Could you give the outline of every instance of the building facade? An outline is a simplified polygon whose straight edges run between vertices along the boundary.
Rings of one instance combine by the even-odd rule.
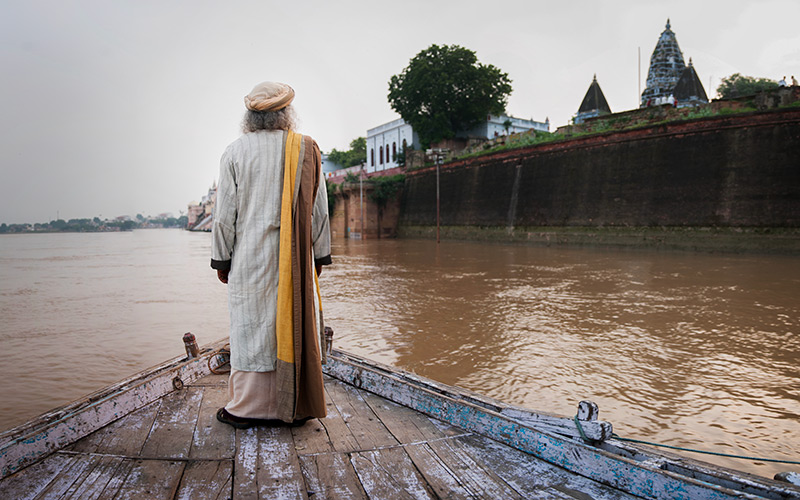
[[[398,161],[398,154],[406,149],[420,149],[420,143],[417,135],[409,124],[402,119],[398,119],[368,130],[366,139],[367,149],[366,167],[372,171],[378,171],[385,170],[399,166]]]

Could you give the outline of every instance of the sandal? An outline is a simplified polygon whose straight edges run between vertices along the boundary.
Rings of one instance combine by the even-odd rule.
[[[240,417],[231,414],[223,407],[218,410],[216,414],[217,420],[221,422],[232,426],[237,429],[247,429],[258,423],[258,420]]]

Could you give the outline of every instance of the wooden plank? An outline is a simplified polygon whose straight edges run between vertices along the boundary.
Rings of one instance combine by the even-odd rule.
[[[346,453],[326,453],[324,454],[299,456],[301,466],[308,490],[309,497],[315,500],[328,499],[332,500],[347,499],[364,499],[368,498]]]
[[[237,451],[234,468],[233,493],[234,498],[261,499],[279,498],[284,499],[307,499],[308,495],[297,455],[294,449],[290,427],[255,427],[236,431]]]
[[[131,460],[131,468],[124,482],[114,496],[114,500],[139,500],[143,499],[154,500],[170,500],[175,496],[186,462],[175,461],[147,460]]]
[[[233,459],[235,452],[235,429],[229,425],[219,422],[216,418],[216,412],[228,402],[227,388],[216,386],[204,386],[203,396],[198,414],[189,457],[193,459]]]
[[[299,427],[292,428],[292,433],[296,452],[300,455],[304,455],[333,452],[334,448],[323,421],[329,420],[327,419],[314,419]],[[336,414],[336,417],[331,417],[331,420],[341,417]]]
[[[79,500],[87,499],[94,500],[100,496],[118,468],[122,465],[124,459],[116,457],[93,455],[88,457],[90,464],[71,486],[63,496],[62,499]]]
[[[0,434],[0,478],[5,477],[49,454],[73,443],[100,428],[156,400],[174,390],[173,381],[177,378],[185,384],[209,373],[205,357],[190,360],[175,358],[98,391],[77,401],[56,409],[24,424]],[[205,348],[206,356],[213,349],[224,344],[226,339]]]
[[[203,387],[188,387],[180,391],[176,391],[164,397],[150,433],[141,452],[141,457],[160,458],[188,458],[192,443],[200,405],[203,398]]]
[[[343,449],[338,446],[338,440],[333,440],[337,451],[371,450],[379,447],[395,445],[399,443],[386,428],[361,396],[360,392],[345,384],[336,383],[326,386],[327,392],[342,418],[350,433],[354,437],[357,444],[356,448]],[[328,423],[323,420],[324,425]]]
[[[53,482],[64,470],[68,471],[73,468],[74,457],[61,454],[53,454],[45,459],[10,476],[0,480],[0,498],[5,499],[31,500],[35,498]]]
[[[426,482],[416,469],[410,458],[401,447],[370,451],[358,452],[351,454],[351,461],[363,487],[369,498],[388,499],[432,499],[436,497],[428,487]]]
[[[232,484],[233,460],[214,461],[210,460],[191,461],[185,468],[175,500],[223,500],[230,499],[232,494]]]
[[[438,457],[471,495],[477,498],[501,498],[511,499],[523,498],[520,494],[506,483],[489,468],[478,462],[469,454],[469,450],[457,440],[433,440],[428,445]]]
[[[69,456],[71,455],[63,455],[71,457],[71,463],[63,469],[61,473],[42,490],[43,491],[34,498],[41,499],[62,498],[77,480],[85,474],[87,470],[94,466],[94,461],[91,456],[81,455]],[[23,472],[29,470],[24,468]]]
[[[509,447],[483,436],[473,434],[458,439],[474,459],[499,476],[525,498],[602,498],[608,500],[631,500],[637,498],[624,492],[590,480],[533,457],[522,451]]]
[[[331,391],[334,385],[342,383],[337,381],[325,385],[326,394],[326,398],[328,402],[326,418],[318,420],[324,427],[330,444],[334,450],[343,451],[345,452],[359,449],[359,445],[357,440],[348,427],[344,417],[336,406],[331,395]],[[318,444],[320,451],[326,451],[323,443]]]
[[[76,452],[112,454],[126,456],[138,456],[141,451],[150,432],[161,404],[160,400],[149,404],[79,440],[67,449]]]
[[[453,498],[481,498],[465,487],[448,465],[443,462],[427,443],[436,440],[448,439],[455,435],[463,435],[465,431],[446,424],[437,426],[425,415],[387,400],[387,399],[368,393],[362,396],[383,423],[400,443],[422,443],[405,446],[405,450],[416,467],[425,479],[438,498],[446,499]]]
[[[456,472],[451,469],[431,448],[428,443],[405,446],[405,451],[417,469],[421,473],[431,489],[435,492],[437,498],[444,499],[481,498],[468,489],[457,476]]]
[[[328,374],[436,418],[497,440],[571,471],[638,496],[663,499],[704,498],[711,499],[760,498],[752,494],[705,482],[674,472],[662,470],[659,465],[648,461],[639,461],[610,453],[602,449],[526,426],[518,421],[466,399],[456,399],[457,393],[432,389],[389,374],[386,368],[374,369],[366,363],[350,357],[346,358],[332,355],[324,369]],[[800,498],[795,494],[789,498]]]
[[[133,469],[136,461],[132,459],[125,459],[116,470],[108,482],[102,493],[97,500],[114,500],[116,497],[120,489],[124,487],[125,482]]]

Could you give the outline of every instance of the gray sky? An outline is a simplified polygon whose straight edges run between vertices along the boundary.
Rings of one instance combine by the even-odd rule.
[[[177,214],[191,201],[200,199],[218,175],[218,162],[224,147],[239,135],[238,126],[244,110],[242,98],[256,83],[266,80],[282,81],[294,86],[301,132],[314,136],[323,151],[346,149],[353,138],[365,135],[367,129],[397,118],[386,101],[388,79],[402,70],[413,56],[431,44],[458,44],[475,51],[480,62],[493,64],[509,74],[514,88],[507,111],[520,118],[551,119],[551,130],[568,122],[578,107],[595,73],[613,112],[637,107],[637,48],[641,47],[642,91],[650,56],[668,17],[686,59],[691,57],[710,97],[722,77],[735,73],[775,79],[800,75],[800,3],[796,0],[748,1],[515,1],[310,1],[86,0],[0,0],[0,222],[16,223],[99,216]]]

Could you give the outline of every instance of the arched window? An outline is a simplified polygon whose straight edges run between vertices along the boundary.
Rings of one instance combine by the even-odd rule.
[[[390,156],[389,153],[389,145],[387,144],[385,145],[386,155],[386,162],[389,163]]]
[[[375,161],[374,148],[370,148],[370,166],[375,166]]]
[[[396,142],[393,142],[392,147],[392,161],[396,161],[397,155],[397,153]]]
[[[382,164],[384,163],[383,154],[383,147],[381,147],[380,146],[379,151],[380,164]]]

